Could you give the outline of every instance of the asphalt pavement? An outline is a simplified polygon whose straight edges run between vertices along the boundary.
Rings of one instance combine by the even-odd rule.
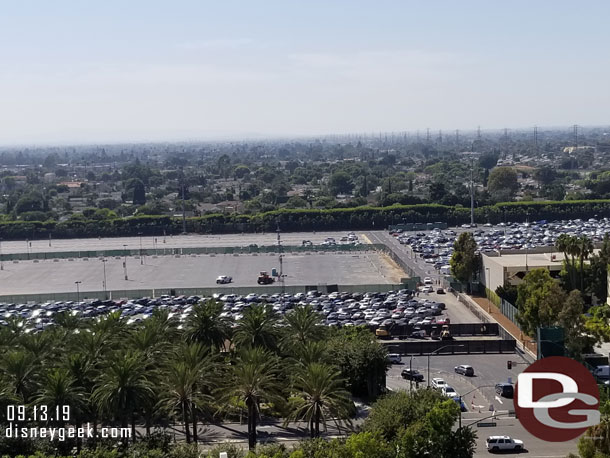
[[[486,437],[494,435],[507,435],[524,441],[526,451],[519,453],[502,453],[502,456],[525,456],[533,458],[563,458],[571,452],[577,453],[577,440],[565,442],[547,442],[536,438],[527,432],[510,412],[514,410],[513,400],[501,397],[496,394],[494,387],[497,382],[516,382],[518,374],[526,368],[528,363],[517,354],[508,354],[478,355],[457,355],[453,356],[439,355],[430,355],[430,376],[428,377],[428,360],[427,356],[409,357],[404,357],[401,365],[392,365],[387,376],[387,388],[394,390],[403,390],[416,389],[399,375],[402,369],[411,367],[424,374],[424,381],[418,389],[426,389],[428,380],[437,377],[442,378],[460,394],[468,410],[462,413],[462,425],[474,427],[478,436],[475,457],[491,456],[484,445]],[[454,367],[461,364],[468,364],[474,368],[475,377],[467,377],[455,373]],[[495,426],[477,426],[478,423],[495,423]],[[510,371],[506,368],[509,360],[515,363]]]
[[[277,254],[261,254],[257,255],[202,255],[166,256],[126,257],[128,280],[125,279],[124,257],[109,257],[104,264],[100,258],[81,258],[52,260],[5,262],[0,274],[0,295],[69,292],[75,290],[75,281],[80,281],[80,291],[103,291],[104,276],[106,276],[107,290],[112,291],[164,288],[202,288],[211,287],[228,290],[233,287],[251,287],[254,292],[258,286],[257,278],[259,271],[270,271],[274,268],[279,269],[279,258]],[[283,271],[286,286],[311,286],[332,284],[343,285],[357,285],[398,284],[404,273],[384,255],[373,252],[351,252],[347,253],[308,253],[283,255]],[[216,285],[216,278],[220,275],[233,276],[233,282],[226,285]]]

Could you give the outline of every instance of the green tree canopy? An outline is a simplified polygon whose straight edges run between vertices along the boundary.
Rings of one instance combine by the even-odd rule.
[[[472,233],[463,231],[454,243],[454,251],[450,260],[451,271],[453,276],[459,281],[463,283],[470,282],[479,265],[479,261],[476,254],[477,246],[476,242]]]
[[[520,188],[517,179],[517,174],[514,168],[510,167],[495,167],[490,173],[488,180],[487,188],[493,199],[497,202],[512,200],[516,192]]]
[[[519,311],[517,319],[522,328],[523,332],[531,336],[535,335],[537,328],[543,326],[551,326],[555,324],[563,305],[567,298],[566,293],[554,279],[550,275],[548,270],[543,268],[530,270],[525,276],[524,281],[518,287],[517,307]]]

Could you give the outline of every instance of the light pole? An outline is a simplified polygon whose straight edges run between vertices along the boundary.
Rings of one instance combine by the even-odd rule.
[[[410,358],[409,367],[409,372],[411,376],[410,381],[410,392],[412,392],[412,386],[413,382],[412,375],[412,361],[413,357],[411,354]]]
[[[430,384],[430,356],[435,354],[440,351],[446,348],[455,347],[463,347],[466,345],[462,344],[453,344],[449,345],[446,345],[439,348],[432,352],[427,354],[427,385],[429,388]]]
[[[124,269],[124,277],[127,282],[128,279],[127,267],[126,260],[127,253],[126,249],[127,245],[125,244],[123,245],[124,249],[124,261],[123,265]]]
[[[2,240],[2,238],[0,238],[0,270],[4,270],[2,254],[1,244]]]
[[[81,281],[75,281],[77,293],[77,305],[80,301],[80,294],[79,285],[83,282]]]
[[[107,286],[106,271],[106,267],[105,265],[107,261],[104,257],[102,260],[103,266],[103,283],[104,299],[107,299]]]
[[[139,235],[140,251],[140,262],[142,266],[144,264],[143,259],[142,241],[142,232],[139,232],[138,235]]]

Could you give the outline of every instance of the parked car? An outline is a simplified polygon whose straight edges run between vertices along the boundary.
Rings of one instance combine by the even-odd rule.
[[[415,381],[420,382],[424,380],[424,376],[418,371],[414,369],[403,369],[401,372],[402,379],[411,380]]]
[[[513,398],[514,392],[514,388],[512,384],[506,383],[499,383],[495,385],[495,389],[496,393],[503,397],[509,398]]]
[[[426,334],[425,330],[416,328],[410,333],[409,337],[414,338],[422,339],[426,338]]]
[[[464,412],[468,411],[467,407],[464,402],[460,396],[455,396],[452,398],[460,408],[461,411]]]
[[[596,367],[593,372],[594,377],[599,380],[603,380],[610,379],[610,366],[608,365],[602,365],[597,367]]]
[[[402,361],[401,355],[396,353],[391,353],[387,355],[389,360],[392,364],[400,364]]]
[[[227,284],[232,282],[232,277],[224,275],[221,275],[217,277],[216,282],[218,284]]]
[[[437,389],[441,389],[448,384],[446,382],[444,379],[440,378],[432,378],[431,383],[432,387]]]
[[[436,291],[437,294],[445,294],[445,290],[442,288],[438,288]]]
[[[523,450],[524,446],[523,441],[506,436],[491,436],[486,438],[486,446],[488,450],[494,452],[506,450],[518,451]]]
[[[446,385],[441,388],[441,391],[443,395],[447,396],[452,398],[456,396],[459,396],[455,389],[449,385],[446,384]]]
[[[472,366],[466,365],[459,365],[454,368],[454,369],[456,373],[471,377],[474,376],[474,370]]]

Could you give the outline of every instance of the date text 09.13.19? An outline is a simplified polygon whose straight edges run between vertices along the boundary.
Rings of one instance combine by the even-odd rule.
[[[61,421],[65,422],[70,421],[70,406],[66,405],[51,406],[43,405],[34,405],[30,406],[20,405],[8,405],[6,408],[6,421],[11,422],[40,421]]]

